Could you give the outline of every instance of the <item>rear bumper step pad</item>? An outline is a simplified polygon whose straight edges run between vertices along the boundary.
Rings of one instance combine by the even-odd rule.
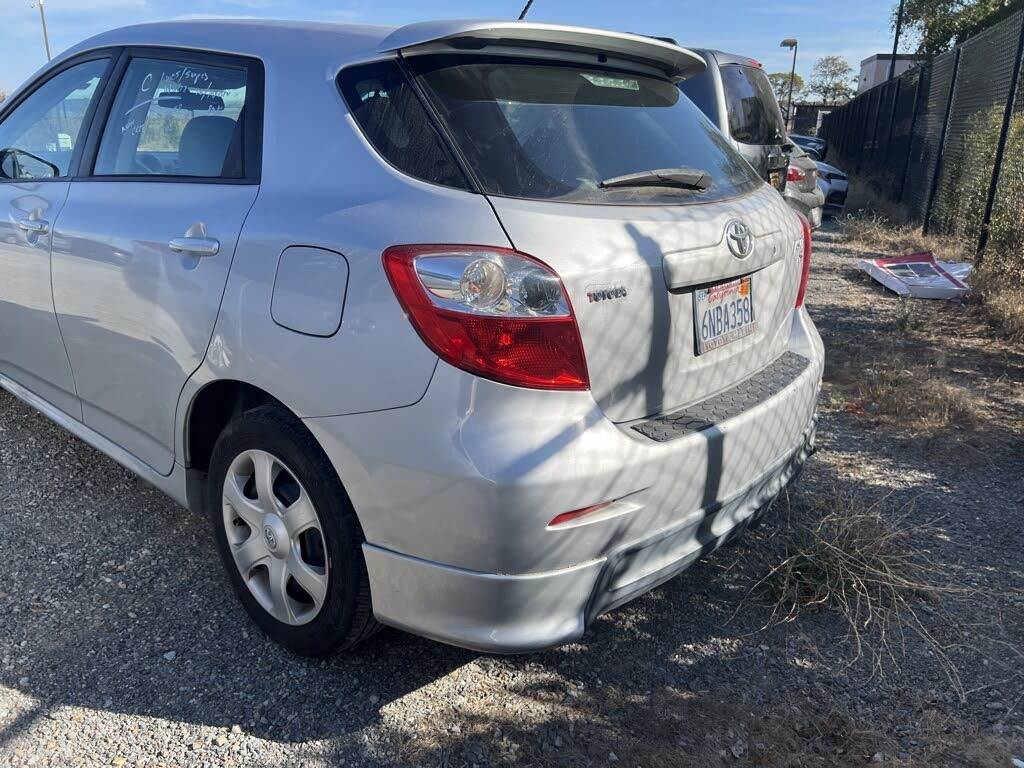
[[[782,391],[801,375],[810,364],[810,360],[788,350],[774,362],[742,382],[698,404],[633,425],[632,429],[657,442],[665,442],[710,428],[716,424],[732,418],[762,403]]]

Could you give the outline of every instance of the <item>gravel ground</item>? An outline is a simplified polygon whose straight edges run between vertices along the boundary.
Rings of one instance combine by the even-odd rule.
[[[228,589],[205,521],[170,501],[10,396],[0,392],[0,563],[0,765],[126,766],[449,765],[859,765],[867,763],[1009,766],[1011,753],[1024,758],[1024,648],[1021,514],[1024,510],[1024,352],[997,341],[968,309],[950,306],[923,306],[903,345],[941,360],[941,373],[976,398],[982,414],[976,426],[913,431],[849,405],[837,380],[857,362],[849,355],[905,326],[897,300],[856,276],[857,255],[825,233],[817,250],[809,304],[830,349],[818,453],[791,494],[794,500],[841,490],[867,502],[885,497],[895,508],[914,501],[913,522],[933,521],[935,535],[920,543],[958,584],[974,590],[969,597],[922,601],[919,616],[956,665],[962,684],[954,685],[929,644],[909,635],[905,650],[878,669],[854,658],[840,618],[828,612],[805,613],[795,623],[768,627],[770,608],[746,597],[764,559],[786,536],[783,513],[660,589],[597,621],[582,642],[532,656],[491,658],[388,630],[350,655],[314,663],[283,652],[255,630]]]

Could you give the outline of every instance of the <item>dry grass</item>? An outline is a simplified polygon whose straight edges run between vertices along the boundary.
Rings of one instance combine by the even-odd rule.
[[[949,236],[924,235],[919,226],[911,224],[900,224],[878,213],[862,210],[837,220],[840,228],[839,240],[851,248],[868,253],[880,253],[890,255],[903,255],[930,252],[940,259],[950,261],[968,261],[972,259],[969,249],[963,241]]]
[[[902,349],[893,344],[879,348],[870,346],[848,350],[845,356],[831,359],[827,377],[843,410],[891,424],[898,420],[900,427],[915,432],[936,432],[953,427],[972,428],[980,423],[984,415],[980,398],[968,389],[948,380],[948,364],[941,356],[931,355],[911,347]],[[897,313],[893,321],[895,327],[906,333],[912,333],[925,323],[911,308]]]
[[[986,318],[1012,341],[1024,343],[1024,291],[1014,287],[1017,282],[990,269],[987,261],[972,277],[971,283],[981,309]]]
[[[862,379],[857,386],[857,399],[869,415],[897,418],[919,429],[934,431],[951,426],[973,427],[979,422],[981,415],[980,405],[975,397],[965,388],[944,380],[938,368],[932,365],[908,364],[904,357],[891,360],[879,360],[861,370]]]
[[[773,607],[769,625],[794,622],[807,610],[828,610],[844,618],[851,650],[848,661],[850,666],[866,658],[875,674],[884,674],[889,667],[899,670],[909,636],[923,641],[938,660],[954,688],[963,696],[959,673],[942,643],[927,629],[917,613],[925,603],[933,613],[940,598],[966,595],[968,591],[949,581],[949,569],[936,562],[924,545],[940,533],[933,524],[915,524],[911,520],[915,505],[893,506],[888,496],[870,503],[851,493],[836,489],[828,493],[802,494],[796,504],[787,497],[787,536],[781,555],[752,589],[752,594],[770,595]]]
[[[876,190],[888,182],[864,177],[858,174],[850,182],[846,210],[851,212],[836,220],[840,228],[839,239],[857,250],[890,255],[904,255],[914,253],[931,252],[941,259],[953,261],[971,261],[974,255],[969,243],[962,238],[946,236],[923,235],[915,214],[879,194]]]
[[[973,261],[975,254],[971,238],[952,235],[925,235],[913,215],[875,192],[876,185],[869,180],[856,179],[851,182],[847,208],[853,212],[837,220],[839,227],[839,240],[851,248],[870,254],[901,255],[930,252],[940,259],[948,261]],[[1021,269],[1019,256],[1015,251],[1012,259],[1000,254],[989,253],[981,268],[971,276],[973,296],[986,319],[1012,341],[1024,343],[1024,273]]]

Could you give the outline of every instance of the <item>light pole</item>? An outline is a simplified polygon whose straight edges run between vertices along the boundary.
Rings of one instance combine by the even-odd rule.
[[[40,15],[47,59],[48,61],[52,60],[49,41],[43,0],[36,0],[30,7],[38,7]]]
[[[780,42],[780,47],[790,48],[793,52],[792,66],[788,92],[787,109],[786,117],[787,125],[787,130],[792,129],[792,101],[795,76],[795,69],[798,46],[798,40],[795,38],[787,38]]]
[[[902,28],[905,4],[905,0],[900,0],[895,24],[894,35],[894,42],[887,80],[892,80],[894,77],[899,44]]]

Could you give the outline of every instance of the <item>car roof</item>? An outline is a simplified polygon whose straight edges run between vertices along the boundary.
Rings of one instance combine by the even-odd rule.
[[[342,53],[360,50],[373,51],[382,40],[394,31],[394,27],[344,23],[263,19],[206,18],[198,19],[152,22],[123,27],[103,32],[72,47],[63,55],[68,56],[92,49],[115,46],[155,46],[194,47],[226,53],[255,55],[295,49],[299,45],[305,52],[314,53],[321,47]]]
[[[707,58],[713,58],[716,63],[720,66],[727,65],[734,65],[753,66],[761,67],[760,63],[751,57],[739,54],[731,53],[716,49],[701,48],[697,48],[686,46],[687,50],[691,50]]]
[[[331,60],[364,58],[368,60],[393,51],[442,44],[458,47],[471,40],[473,48],[491,45],[522,45],[560,50],[577,49],[596,50],[610,55],[659,67],[672,79],[681,79],[704,70],[704,61],[691,52],[675,45],[643,36],[581,27],[521,21],[474,19],[462,19],[422,22],[396,27],[344,23],[250,19],[204,19],[139,24],[105,32],[79,43],[59,58],[64,58],[92,49],[115,46],[146,46],[196,48],[223,53],[274,58],[300,50],[309,59],[326,57]]]

